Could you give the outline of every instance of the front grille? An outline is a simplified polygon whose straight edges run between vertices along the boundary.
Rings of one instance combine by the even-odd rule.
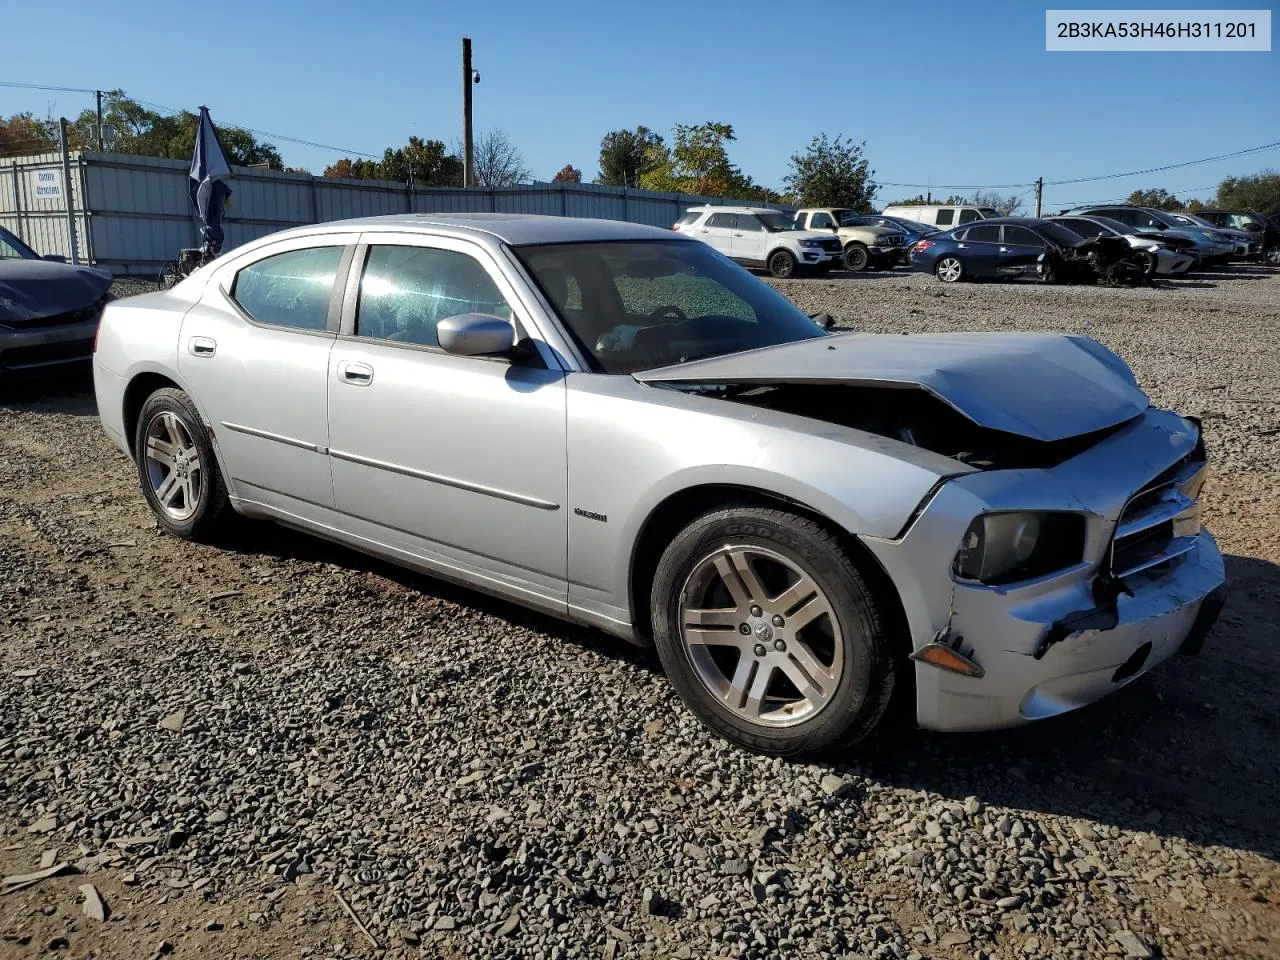
[[[93,340],[91,338],[50,344],[15,347],[0,352],[0,368],[13,370],[86,360],[92,357]]]
[[[1172,563],[1194,548],[1200,528],[1200,506],[1198,498],[1204,479],[1205,461],[1194,453],[1164,471],[1131,497],[1120,515],[1112,541],[1110,572],[1119,579]]]
[[[843,249],[841,243],[838,239],[832,238],[830,239],[823,239],[821,242],[823,249],[828,252],[839,252]]]

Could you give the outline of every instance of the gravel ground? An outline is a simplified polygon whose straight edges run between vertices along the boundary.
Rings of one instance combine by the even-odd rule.
[[[856,755],[792,764],[745,754],[709,736],[677,702],[648,653],[271,526],[247,525],[221,550],[160,536],[138,493],[130,466],[100,434],[87,377],[26,385],[0,403],[0,876],[67,864],[66,872],[0,896],[0,958],[64,949],[76,957],[353,957],[385,953],[451,957],[865,957],[869,958],[1280,957],[1280,831],[1274,813],[1280,778],[1277,624],[1280,619],[1280,401],[1280,274],[1240,268],[1144,290],[941,284],[901,272],[779,284],[806,311],[828,311],[856,329],[901,333],[966,329],[1043,329],[1087,332],[1122,352],[1156,402],[1204,417],[1214,464],[1207,520],[1222,542],[1234,591],[1201,659],[1179,659],[1088,710],[1011,732],[948,736],[890,730]]]

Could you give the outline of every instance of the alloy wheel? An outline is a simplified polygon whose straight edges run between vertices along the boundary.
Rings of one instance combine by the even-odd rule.
[[[195,512],[199,504],[203,465],[191,431],[178,415],[169,411],[160,411],[148,422],[145,434],[146,477],[156,501],[168,517],[180,522],[189,519]]]
[[[960,261],[954,257],[947,257],[938,263],[937,270],[938,277],[945,282],[952,283],[959,280],[963,272],[963,267]]]
[[[782,555],[759,546],[725,545],[696,562],[680,593],[679,612],[681,637],[698,679],[727,710],[750,723],[773,727],[787,727],[809,720],[831,702],[845,669],[841,630],[830,601],[813,576]]]

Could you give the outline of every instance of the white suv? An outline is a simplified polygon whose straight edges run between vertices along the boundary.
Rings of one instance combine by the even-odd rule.
[[[725,206],[703,206],[690,208],[672,229],[704,241],[723,254],[748,267],[763,267],[775,278],[789,278],[801,273],[825,274],[842,261],[843,249],[839,238],[828,232],[793,229],[793,217],[775,209]]]

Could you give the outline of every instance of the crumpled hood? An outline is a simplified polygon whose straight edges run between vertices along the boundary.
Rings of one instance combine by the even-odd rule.
[[[634,374],[642,382],[766,384],[792,383],[841,384],[924,389],[982,427],[1050,442],[1109,428],[1139,415],[1150,405],[1124,360],[1093,339],[1076,335],[1009,333],[963,333],[942,335],[833,335],[671,366]]]
[[[112,274],[93,268],[43,260],[0,260],[0,324],[19,326],[23,323],[74,311],[93,305],[106,294],[112,283]]]

